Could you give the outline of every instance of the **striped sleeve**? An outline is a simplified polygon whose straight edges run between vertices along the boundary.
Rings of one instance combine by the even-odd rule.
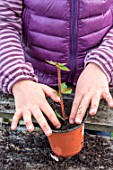
[[[92,63],[90,62],[97,64],[99,67],[100,65],[100,67],[106,75],[108,79],[109,83],[109,85],[113,86],[113,28],[111,28],[109,32],[106,35],[103,40],[101,44],[98,48],[92,50],[86,55],[85,60],[85,67],[88,63]]]
[[[22,12],[22,0],[16,1],[18,0],[0,0],[0,88],[6,93],[12,93],[12,91],[11,90],[13,85],[18,81],[25,79],[34,80],[32,81],[37,81],[37,77],[35,76],[33,68],[31,64],[27,62],[25,62],[24,56],[24,52],[22,48],[21,42],[22,26],[21,16]]]

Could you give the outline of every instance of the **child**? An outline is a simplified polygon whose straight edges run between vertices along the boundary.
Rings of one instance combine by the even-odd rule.
[[[69,119],[70,123],[76,123],[80,124],[85,113],[90,104],[90,114],[95,115],[97,111],[100,99],[104,98],[108,102],[109,107],[113,107],[113,100],[109,90],[109,85],[113,85],[113,27],[112,29],[113,21],[113,0],[100,1],[98,0],[93,1],[83,0],[60,0],[62,1],[54,0],[1,0],[0,3],[0,86],[5,93],[11,93],[14,95],[16,111],[13,118],[11,128],[12,130],[16,129],[19,120],[22,116],[29,132],[33,131],[34,127],[31,119],[32,115],[37,121],[47,136],[51,135],[52,131],[47,122],[42,112],[47,116],[56,128],[60,128],[60,124],[54,112],[48,103],[45,97],[47,95],[57,102],[60,100],[55,94],[53,89],[48,86],[57,86],[57,76],[56,69],[45,61],[50,60],[62,63],[66,63],[67,67],[69,67],[71,71],[67,74],[67,72],[62,72],[62,82],[68,82],[73,84],[71,85],[76,85],[76,90],[71,113]]]

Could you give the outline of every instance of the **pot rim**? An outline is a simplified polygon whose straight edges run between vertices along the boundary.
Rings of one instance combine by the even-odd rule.
[[[61,133],[67,133],[79,128],[81,126],[84,124],[85,124],[86,118],[87,120],[88,112],[86,112],[86,113],[81,124],[75,124],[75,127],[68,129],[60,131],[61,130],[53,130],[53,129],[51,130],[55,133],[63,134]]]

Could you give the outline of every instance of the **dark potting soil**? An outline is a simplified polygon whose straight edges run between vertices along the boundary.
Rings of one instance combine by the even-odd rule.
[[[49,120],[48,119],[49,124],[53,130],[56,130],[60,132],[64,131],[68,129],[69,130],[75,128],[76,128],[80,125],[73,123],[75,124],[71,124],[70,125],[69,120],[68,118],[71,112],[72,105],[73,101],[72,99],[65,99],[64,102],[64,106],[67,119],[63,120],[60,118],[58,118],[61,123],[61,128],[59,129],[55,129],[55,128]],[[58,114],[59,113],[62,117],[61,108],[60,104],[55,102],[50,99],[49,100],[50,106],[52,107],[55,112],[56,110]],[[86,116],[85,114],[83,121],[84,123]]]
[[[11,131],[10,129],[10,125],[2,125],[0,128],[0,170],[54,170],[107,170],[113,170],[113,144],[111,139],[111,141],[106,139],[106,138],[96,136],[92,136],[86,133],[85,136],[85,140],[84,147],[81,152],[77,155],[73,157],[70,157],[65,159],[61,157],[59,157],[55,160],[56,159],[53,159],[54,154],[51,150],[47,139],[40,128],[36,128],[34,132],[30,133],[28,133],[24,127],[19,126],[17,130],[15,131]]]

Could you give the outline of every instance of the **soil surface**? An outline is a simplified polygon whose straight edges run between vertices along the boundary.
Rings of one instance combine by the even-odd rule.
[[[48,121],[48,122],[52,129],[58,131],[56,132],[61,132],[69,130],[74,128],[74,129],[80,126],[81,125],[75,124],[70,124],[69,121],[69,115],[70,115],[73,102],[73,101],[74,100],[70,99],[65,100],[67,99],[62,100],[64,101],[64,106],[66,118],[65,120],[62,115],[60,103],[57,103],[53,101],[49,98],[49,103],[51,107],[52,107],[54,111],[58,111],[56,112],[61,116],[60,118],[57,116],[59,120],[61,123],[61,128],[59,129],[55,129],[55,128],[50,121],[46,118]],[[87,117],[85,114],[83,121],[84,122],[86,117]]]
[[[31,133],[28,133],[25,128],[26,127],[21,126],[20,125],[16,131],[11,131],[10,129],[10,125],[8,124],[3,124],[1,125],[0,126],[0,170],[54,170],[107,170],[113,170],[113,140],[104,138],[103,137],[93,136],[86,133],[85,136],[85,142],[84,147],[81,152],[77,155],[76,156],[65,159],[61,157],[53,157],[55,156],[50,147],[48,141],[46,137],[40,129],[40,128],[36,127],[35,131]]]

